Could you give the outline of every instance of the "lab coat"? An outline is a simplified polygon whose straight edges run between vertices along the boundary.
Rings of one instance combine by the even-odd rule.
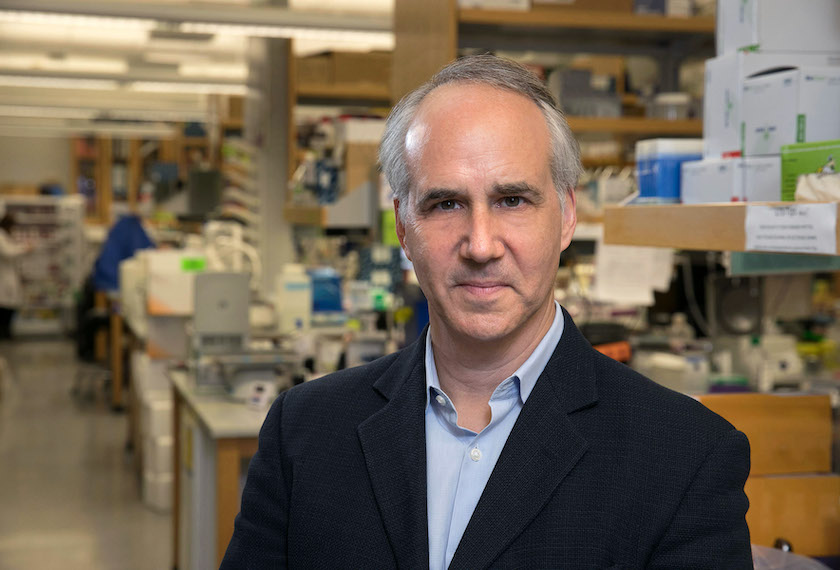
[[[23,291],[16,262],[18,258],[27,251],[23,246],[14,242],[8,232],[0,229],[0,307],[17,309],[23,304]]]

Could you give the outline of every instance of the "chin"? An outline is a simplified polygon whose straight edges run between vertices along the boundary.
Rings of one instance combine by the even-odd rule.
[[[501,317],[486,315],[463,315],[455,321],[451,323],[452,328],[460,333],[462,337],[481,342],[493,342],[503,339],[516,329],[516,323],[511,322],[508,317],[503,316]]]

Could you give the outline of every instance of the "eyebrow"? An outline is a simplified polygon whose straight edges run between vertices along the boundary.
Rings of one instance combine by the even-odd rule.
[[[541,204],[545,199],[543,192],[526,182],[522,181],[512,183],[498,184],[494,186],[494,193],[503,196],[521,196],[526,198],[536,204]]]
[[[420,196],[417,202],[417,206],[421,209],[423,209],[430,204],[448,200],[455,200],[462,197],[466,192],[462,190],[445,188],[432,188],[423,192],[422,196]]]

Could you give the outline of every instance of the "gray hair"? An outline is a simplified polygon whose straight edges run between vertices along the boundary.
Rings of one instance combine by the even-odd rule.
[[[465,83],[482,84],[519,94],[529,99],[537,105],[544,116],[549,132],[552,149],[550,163],[553,183],[560,199],[561,207],[565,207],[566,193],[574,191],[581,169],[578,146],[565,119],[554,98],[543,82],[532,72],[517,62],[486,54],[460,58],[444,67],[427,82],[405,96],[392,110],[387,120],[384,134],[379,149],[379,160],[395,198],[402,204],[408,204],[409,192],[413,182],[405,151],[406,135],[421,103],[428,94],[438,87],[452,83]],[[404,222],[407,208],[400,208],[400,216]]]

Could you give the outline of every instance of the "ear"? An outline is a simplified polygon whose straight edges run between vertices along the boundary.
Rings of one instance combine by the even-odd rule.
[[[562,250],[564,250],[570,245],[576,226],[576,197],[575,190],[573,189],[566,194],[566,202],[563,214],[561,237]]]
[[[411,261],[411,255],[405,241],[405,227],[400,216],[400,201],[394,198],[394,207],[396,232],[401,246],[407,258]]]

